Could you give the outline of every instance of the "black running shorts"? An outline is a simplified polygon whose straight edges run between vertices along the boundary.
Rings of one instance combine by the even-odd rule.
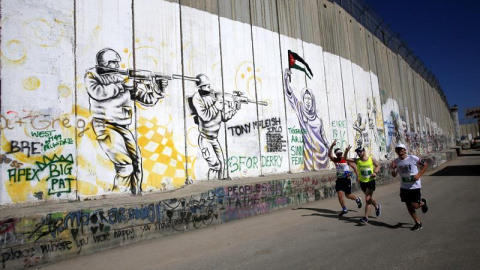
[[[363,192],[366,192],[366,188],[367,189],[374,191],[375,191],[376,186],[375,184],[375,180],[371,180],[373,181],[365,182],[360,182],[360,186]]]
[[[420,188],[416,189],[402,189],[401,187],[400,192],[400,197],[402,202],[408,202],[421,203],[421,190]]]
[[[345,195],[346,193],[347,195],[352,193],[351,185],[351,181],[350,178],[337,178],[335,188],[338,194],[339,191],[344,191]]]

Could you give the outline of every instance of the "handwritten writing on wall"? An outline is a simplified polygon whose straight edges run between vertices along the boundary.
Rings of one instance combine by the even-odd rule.
[[[291,137],[290,142],[290,161],[292,165],[300,165],[304,163],[304,145],[303,138],[302,134],[306,134],[307,130],[299,128],[291,127],[293,128],[288,128],[288,131]]]
[[[72,182],[74,179],[72,168],[74,162],[72,153],[66,157],[62,155],[59,156],[55,155],[50,158],[46,156],[43,157],[43,161],[36,161],[36,168],[12,168],[7,170],[9,181],[16,183],[35,180],[40,181],[43,179],[49,183],[48,190],[48,195],[55,195],[59,196],[63,193],[70,193],[72,189]]]
[[[274,117],[272,118],[266,119],[252,122],[241,125],[232,126],[227,128],[229,135],[234,136],[241,136],[245,134],[249,134],[253,131],[259,129],[263,129],[267,131],[266,136],[266,152],[270,153],[281,152],[286,152],[286,141],[283,135],[283,128],[281,124],[281,119],[278,117]]]
[[[348,144],[347,133],[347,127],[346,120],[340,120],[336,121],[331,121],[332,135],[333,133],[332,139],[337,141],[337,147],[341,149],[345,149],[346,148]]]
[[[333,173],[321,176],[307,177],[292,179],[274,180],[257,183],[240,185],[221,186],[202,193],[179,199],[176,198],[130,206],[117,206],[106,208],[76,210],[64,213],[50,213],[40,216],[11,219],[0,222],[0,238],[4,244],[0,251],[3,267],[33,265],[49,261],[51,257],[60,256],[65,257],[92,252],[103,246],[130,243],[160,235],[164,236],[180,231],[195,229],[263,213],[293,205],[319,200],[337,195],[334,188],[335,174]],[[53,178],[61,179],[70,173],[71,156],[54,157],[43,160],[39,166],[40,173],[47,173]],[[389,174],[381,172],[388,169],[388,163],[379,174],[379,180],[382,184],[392,178]],[[265,160],[265,166],[277,166],[280,159]],[[259,160],[256,166],[262,166]],[[244,158],[242,165],[246,163]]]
[[[76,128],[78,132],[77,136],[82,137],[89,128],[87,124],[89,121],[81,117],[76,117],[76,120],[72,121],[70,117],[75,117],[74,115],[69,116],[65,115],[59,116],[51,116],[50,114],[25,110],[21,112],[9,111],[4,115],[0,113],[0,131],[5,129],[12,130],[18,128],[34,131],[45,131],[51,129],[56,129],[57,127],[66,128]]]
[[[228,159],[228,166],[231,173],[238,171],[242,171],[250,169],[257,169],[261,167],[264,168],[270,167],[274,167],[281,168],[283,160],[283,157],[279,155],[267,156],[262,155],[260,159],[256,156],[230,156]]]

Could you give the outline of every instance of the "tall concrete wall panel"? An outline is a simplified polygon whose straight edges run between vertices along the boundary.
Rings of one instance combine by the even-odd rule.
[[[205,74],[209,80],[214,91],[223,92],[222,67],[220,45],[220,32],[218,10],[217,1],[195,1],[191,4],[205,3],[201,10],[184,5],[181,6],[182,43],[183,59],[183,73],[187,76],[195,76],[198,74]],[[185,121],[186,131],[186,161],[187,165],[188,181],[195,179],[208,179],[208,170],[200,169],[208,166],[208,162],[203,157],[204,154],[199,146],[200,132],[195,123],[195,117],[192,113],[190,106],[186,106],[185,111],[186,116]],[[183,88],[187,100],[194,95],[197,91],[196,83],[191,81],[185,81]],[[225,133],[224,126],[221,126],[217,135],[218,144],[225,150]]]
[[[222,61],[222,73],[225,95],[232,95],[237,91],[241,91],[250,100],[256,101],[256,85],[255,66],[253,60],[253,46],[251,36],[251,29],[249,13],[249,1],[220,1],[220,29]],[[239,110],[232,110],[231,106],[225,103],[226,108],[224,116],[227,120],[231,114],[234,114],[232,118],[225,123],[227,138],[227,144],[226,151],[227,163],[226,167],[229,178],[233,178],[257,176],[261,174],[261,166],[236,166],[236,160],[246,156],[246,160],[261,160],[260,155],[259,136],[258,129],[249,127],[259,120],[258,117],[257,107],[255,103],[247,104],[240,104],[244,107]],[[239,18],[242,22],[235,21],[234,18]],[[244,149],[249,149],[247,156]]]
[[[395,109],[390,111],[392,118],[391,120],[395,128],[395,135],[391,141],[392,143],[391,148],[397,141],[404,140],[404,126],[405,112],[403,104],[403,100],[401,96],[400,72],[399,68],[397,55],[387,48],[387,58],[391,83],[391,96],[392,100],[396,103]]]
[[[408,134],[410,122],[409,115],[409,110],[407,101],[407,97],[406,93],[408,93],[408,81],[406,73],[406,65],[404,61],[401,57],[397,57],[398,63],[399,74],[398,75],[399,81],[399,85],[400,87],[398,93],[398,98],[401,102],[401,105],[400,110],[403,114],[402,121],[402,126],[404,133],[404,134]]]
[[[370,32],[365,30],[364,33],[366,41],[367,52],[368,58],[369,68],[372,73],[377,74],[377,67],[375,51],[374,42],[378,42],[378,39],[371,34]]]
[[[75,110],[75,83],[74,24],[73,3],[52,1],[33,2],[29,1],[2,1],[1,6],[2,17],[1,40],[1,101],[2,129],[0,134],[2,158],[1,172],[0,203],[9,202],[13,203],[49,199],[55,200],[62,199],[68,200],[76,198],[77,188],[75,180],[77,174],[76,149],[76,130],[86,128],[83,120],[77,121]],[[53,167],[49,164],[58,164],[58,167]]]
[[[164,189],[171,189],[183,186],[187,177],[187,168],[188,164],[185,151],[186,147],[185,112],[185,104],[181,80],[169,80],[168,89],[179,89],[176,91],[165,91],[165,98],[159,100],[155,103],[136,108],[136,137],[141,155],[143,168],[143,180],[147,182],[142,184],[147,191],[156,190],[160,185]],[[134,31],[134,61],[133,67],[137,70],[150,70],[161,71],[167,74],[182,74],[182,53],[180,7],[176,2],[165,2],[142,0],[133,2],[134,19],[133,23]],[[162,164],[164,160],[169,160],[168,164]],[[168,30],[162,26],[169,25]],[[158,12],[149,12],[154,9]],[[189,86],[195,83],[188,82]]]
[[[251,1],[252,5],[252,22],[256,22],[252,28],[253,49],[255,69],[255,80],[258,100],[267,102],[269,106],[258,106],[259,120],[254,126],[259,129],[260,135],[260,143],[261,159],[258,163],[261,168],[262,175],[264,175],[289,172],[289,156],[287,136],[288,128],[287,130],[282,74],[281,52],[280,47],[278,29],[278,24],[275,1]]]
[[[287,123],[286,127],[288,131],[287,137],[289,150],[289,161],[290,171],[294,173],[304,171],[304,167],[305,157],[313,157],[312,148],[304,147],[303,134],[307,134],[306,127],[302,125],[301,112],[299,100],[302,101],[307,78],[306,73],[293,70],[288,77],[284,71],[283,85],[284,89]],[[305,60],[305,54],[301,37],[301,26],[299,16],[299,3],[292,1],[278,1],[277,4],[279,19],[280,47],[282,51],[282,56],[281,60],[283,71],[289,67],[290,59],[288,55],[288,49],[294,52]],[[288,25],[282,22],[289,21]],[[288,88],[290,94],[286,93]],[[313,169],[312,165],[309,169]]]
[[[414,97],[415,101],[415,106],[417,109],[417,116],[418,116],[417,120],[418,125],[418,129],[417,129],[420,135],[422,135],[424,131],[424,119],[423,117],[425,108],[423,104],[422,103],[421,95],[422,91],[421,82],[420,76],[415,72],[414,73],[414,89],[415,93]]]
[[[218,0],[206,0],[202,1],[192,0],[180,0],[183,7],[190,7],[199,10],[207,12],[211,14],[217,14],[218,16],[218,8],[219,8],[218,4]]]
[[[375,43],[379,42],[377,38],[367,31],[364,31],[365,38],[368,57],[368,64],[370,72],[370,79],[372,90],[372,99],[371,110],[369,116],[369,127],[371,126],[373,130],[372,134],[373,140],[379,142],[374,144],[374,145],[378,146],[374,149],[372,149],[372,153],[374,153],[381,157],[385,157],[387,153],[386,152],[386,139],[385,126],[382,107],[382,100],[380,90],[380,80],[378,76],[377,67],[377,58],[376,54]],[[374,125],[371,124],[370,118],[373,118]]]
[[[377,80],[377,77],[372,77],[370,72],[364,72],[370,70],[365,33],[365,29],[354,19],[350,15],[346,16],[348,26],[350,50],[352,58],[352,72],[354,80],[354,88],[357,113],[354,123],[351,127],[355,133],[355,147],[363,147],[376,156],[382,155],[380,150],[381,142],[378,135],[378,130],[374,127],[376,120],[373,104],[381,101],[374,101],[373,92],[379,90],[371,88],[376,84],[372,84],[372,80]]]
[[[352,128],[357,118],[357,110],[355,98],[355,85],[352,68],[352,63],[350,59],[350,39],[348,29],[348,19],[349,17],[345,11],[339,6],[335,4],[336,24],[336,39],[335,46],[336,46],[340,56],[340,62],[342,81],[343,88],[344,106],[346,114],[346,129],[348,136],[348,144],[354,147],[359,139],[356,135],[356,131]]]
[[[413,70],[408,66],[406,66],[407,84],[408,86],[406,94],[407,100],[406,99],[407,105],[408,109],[409,107],[410,123],[410,132],[413,133],[419,132],[417,130],[417,118],[416,114],[417,110],[415,101],[415,97],[414,93],[415,93],[414,79]]]
[[[312,16],[305,18],[301,20],[303,46],[305,54],[305,59],[309,62],[312,69],[316,71],[311,80],[307,80],[306,86],[314,93],[315,106],[321,127],[323,140],[323,144],[325,145],[325,153],[319,156],[322,159],[327,159],[327,148],[330,144],[332,131],[330,123],[329,108],[326,84],[323,48],[322,47],[321,34],[318,26],[320,22],[318,12],[309,12],[312,10],[318,10],[318,2],[313,1],[309,3],[301,5],[300,14],[312,14]],[[317,163],[314,164],[316,170],[321,170],[332,164],[328,162],[327,164]]]
[[[378,38],[374,37],[374,49],[376,62],[377,74],[379,81],[379,86],[381,97],[381,102],[382,104],[386,103],[388,98],[392,96],[391,91],[391,83],[386,51],[386,47]]]
[[[349,37],[347,20],[346,16],[348,16],[347,12],[337,4],[334,4],[335,22],[336,31],[335,34],[335,45],[337,49],[339,56],[346,59],[350,60]]]
[[[335,47],[336,35],[336,22],[335,18],[336,14],[334,4],[326,0],[318,0],[319,25],[319,30],[321,34],[322,44],[324,46],[324,50],[331,53],[335,55],[339,54],[336,45]]]
[[[449,112],[436,89],[418,72],[340,6],[327,0],[310,1],[261,0],[239,1],[86,0],[70,2],[21,0],[3,0],[1,4],[1,102],[0,205],[49,201],[84,200],[119,194],[126,195],[174,190],[199,181],[237,179],[291,172],[319,171],[333,168],[327,157],[328,148],[334,140],[339,148],[364,146],[373,156],[383,160],[393,157],[395,143],[405,142],[413,154],[422,155],[445,148],[452,133],[452,122]]]
[[[332,142],[336,141],[338,148],[345,149],[353,140],[349,139],[348,129],[346,119],[345,102],[343,88],[343,84],[341,66],[341,57],[335,52],[338,52],[338,47],[336,46],[337,38],[336,34],[338,30],[335,21],[336,12],[334,4],[327,1],[319,1],[318,5],[320,24],[319,30],[323,37],[325,46],[323,54],[326,89],[330,122],[328,124],[331,130],[331,135],[329,134]]]

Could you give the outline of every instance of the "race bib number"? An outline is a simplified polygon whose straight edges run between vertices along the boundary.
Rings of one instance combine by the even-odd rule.
[[[407,183],[415,182],[416,181],[414,177],[414,175],[409,175],[411,176],[406,176],[402,177],[402,182]]]
[[[361,170],[360,172],[363,178],[367,178],[367,179],[371,177],[372,173],[372,170],[370,169],[363,169],[365,170]]]
[[[348,166],[338,165],[337,165],[336,169],[336,173],[338,178],[344,178],[348,177],[349,173]]]

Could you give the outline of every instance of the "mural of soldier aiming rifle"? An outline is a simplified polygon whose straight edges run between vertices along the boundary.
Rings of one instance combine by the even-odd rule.
[[[106,48],[99,51],[96,56],[97,65],[85,72],[85,84],[89,97],[90,109],[92,116],[92,126],[99,144],[107,156],[115,166],[116,175],[114,179],[113,190],[127,191],[129,189],[135,195],[142,192],[142,179],[143,175],[141,155],[140,150],[132,133],[128,128],[132,121],[135,101],[144,106],[154,106],[160,99],[164,98],[164,92],[168,84],[168,80],[175,79],[183,79],[181,75],[168,75],[141,70],[119,70],[119,64],[122,58],[114,49]],[[186,77],[186,79],[194,80],[194,78]]]
[[[199,133],[198,142],[202,155],[209,167],[208,175],[208,179],[225,179],[224,171],[225,165],[225,160],[221,146],[218,140],[218,133],[222,122],[228,122],[241,108],[241,103],[245,104],[254,103],[260,105],[267,106],[267,103],[262,101],[257,102],[250,100],[239,91],[234,91],[233,94],[217,92],[212,89],[209,78],[203,74],[196,75],[197,92],[192,96],[187,98],[191,113],[194,117],[194,121],[198,126]]]

